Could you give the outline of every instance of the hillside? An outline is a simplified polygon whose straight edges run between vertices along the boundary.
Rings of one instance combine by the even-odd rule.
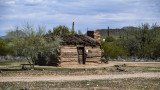
[[[109,31],[110,35],[116,38],[119,38],[122,33],[126,31],[123,29],[109,29]],[[99,29],[96,31],[100,31],[100,37],[104,39],[108,34],[108,29]]]
[[[24,32],[21,30],[15,30],[17,31],[12,31],[7,33],[7,35],[3,36],[0,37],[2,39],[13,38],[12,34],[13,35],[17,35],[16,34],[20,36],[20,37],[24,36]]]
[[[115,38],[121,38],[119,37],[123,35],[122,34],[129,30],[138,29],[138,27],[130,26],[124,26],[126,27],[122,27],[121,29],[116,28],[118,29],[109,29],[109,34]],[[97,31],[100,31],[100,35],[103,40],[108,34],[108,29],[97,29]]]

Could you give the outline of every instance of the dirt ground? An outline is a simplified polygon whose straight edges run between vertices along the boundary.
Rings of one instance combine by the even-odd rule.
[[[107,64],[103,63],[87,63],[84,65],[77,64],[76,62],[74,63],[67,63],[61,64],[60,68],[61,67],[68,68],[93,68],[104,67],[108,67],[116,65],[120,65],[125,64],[128,66],[152,66],[150,67],[155,66],[160,66],[160,62],[127,62],[113,61],[109,61]]]
[[[148,72],[150,73],[146,72],[148,73],[139,73],[129,74],[125,74],[109,75],[92,75],[76,76],[48,76],[32,77],[23,77],[25,76],[21,77],[23,76],[13,77],[15,76],[11,77],[0,77],[0,82],[8,82],[23,81],[27,82],[38,81],[75,81],[84,80],[88,80],[103,79],[101,80],[106,79],[116,79],[129,78],[133,78],[137,77],[136,78],[140,77],[145,78],[160,78],[160,73],[154,73]]]
[[[66,63],[68,62],[61,64],[61,65],[57,67],[53,66],[41,66],[35,65],[35,67],[48,68],[93,68],[106,67],[110,67],[116,65],[121,65],[126,64],[128,66],[146,66],[151,67],[156,66],[154,67],[159,66],[160,66],[160,62],[128,62],[114,61],[110,61],[106,64],[107,63],[86,63],[85,65],[81,65],[76,62],[72,62]],[[9,66],[2,65],[4,66],[0,66],[0,68],[5,68],[6,66],[6,68]]]
[[[136,73],[129,73],[113,74],[114,75],[110,74],[96,75],[97,74],[93,75],[75,75],[69,76],[71,75],[60,75],[56,76],[52,75],[36,76],[1,76],[0,78],[0,82],[6,82],[21,81],[25,81],[29,82],[34,81],[70,81],[79,80],[77,81],[82,80],[87,80],[104,79],[110,79],[127,78],[141,77],[146,78],[160,78],[160,72],[138,72]],[[126,64],[128,66],[137,66],[144,67],[142,66],[149,67],[160,67],[160,62],[121,62],[115,61],[111,61],[107,64],[99,64],[91,63],[84,65],[80,65],[72,63],[73,64],[67,64],[63,65],[60,67],[59,68],[89,68],[93,68],[106,67],[110,67],[116,65],[121,65]],[[56,68],[58,67],[48,66],[37,66],[35,67],[52,68]]]

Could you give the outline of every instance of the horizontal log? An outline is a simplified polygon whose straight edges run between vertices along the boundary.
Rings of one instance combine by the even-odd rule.
[[[89,53],[85,52],[88,54],[101,54],[103,52],[87,52]]]
[[[103,55],[99,54],[90,54],[85,57],[90,58],[91,58],[94,57],[92,58],[97,57],[101,57]]]
[[[101,57],[96,57],[92,58],[86,58],[86,62],[89,61],[101,61]]]
[[[61,53],[60,57],[69,58],[77,58],[78,57],[78,53],[76,52],[65,52]]]
[[[61,49],[77,49],[77,47],[75,46],[69,47],[71,46],[62,46]]]
[[[88,53],[101,53],[101,50],[95,49],[91,50],[88,50]]]
[[[90,64],[97,63],[95,64],[100,63],[102,62],[100,61],[87,61],[86,64]]]
[[[61,58],[61,62],[63,62],[66,61],[64,62],[76,61],[78,62],[78,58]]]
[[[91,47],[86,46],[85,49],[92,49],[90,50],[94,49],[98,49],[101,50],[100,47],[101,46]]]
[[[61,53],[64,52],[77,52],[77,49],[61,49]]]

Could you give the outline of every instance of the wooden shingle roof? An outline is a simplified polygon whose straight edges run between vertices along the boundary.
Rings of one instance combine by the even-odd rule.
[[[86,35],[64,35],[66,36],[62,36],[62,40],[63,40],[62,44],[67,45],[100,45],[100,43],[94,39]]]

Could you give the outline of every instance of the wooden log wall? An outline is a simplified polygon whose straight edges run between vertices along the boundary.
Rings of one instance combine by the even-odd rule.
[[[77,46],[61,46],[60,53],[60,61],[61,63],[66,62],[76,62],[78,65],[78,55]],[[93,47],[91,46],[85,46],[84,51],[86,60],[86,64],[90,62],[96,62],[94,63],[101,62],[102,51],[100,47],[100,46]]]
[[[60,54],[61,63],[64,62],[77,62],[78,64],[78,56],[77,47],[75,46],[62,46],[60,50],[61,56]]]
[[[93,47],[89,46],[86,46],[85,49],[85,51],[89,51],[87,52],[89,53],[86,52],[86,62],[100,62],[101,61],[102,51],[100,48],[100,46]]]

